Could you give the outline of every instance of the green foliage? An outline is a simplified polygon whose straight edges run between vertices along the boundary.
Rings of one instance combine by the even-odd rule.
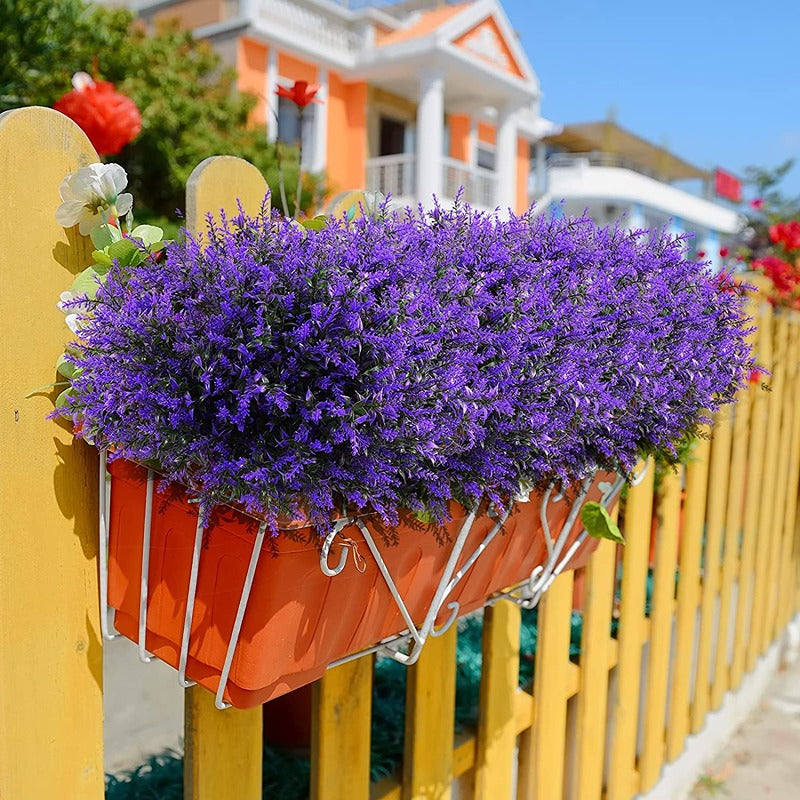
[[[740,250],[740,254],[753,259],[766,255],[772,244],[768,232],[769,226],[778,222],[800,218],[800,195],[789,196],[780,187],[786,175],[795,167],[795,159],[789,159],[773,168],[754,166],[748,166],[744,172],[744,183],[751,187],[754,195],[764,201],[761,210],[748,209],[748,225],[744,232],[744,245]]]
[[[271,187],[279,186],[275,147],[266,142],[263,129],[247,128],[247,119],[256,99],[235,91],[235,72],[222,67],[220,59],[207,42],[197,40],[174,24],[162,24],[151,34],[133,24],[134,16],[126,9],[89,5],[83,0],[0,0],[0,111],[25,105],[50,106],[71,87],[71,76],[78,71],[97,72],[97,77],[115,83],[118,90],[132,98],[142,113],[142,132],[114,159],[128,171],[130,189],[143,205],[136,209],[138,219],[150,221],[159,216],[174,216],[175,209],[184,207],[184,186],[193,168],[209,155],[235,155],[249,160],[260,169]],[[294,198],[298,172],[296,150],[282,144],[283,171],[288,197]],[[318,203],[323,191],[319,177],[304,179],[302,206],[306,209]]]
[[[618,527],[605,507],[594,501],[587,501],[581,509],[581,520],[588,534],[594,538],[605,539],[624,544],[624,539]]]

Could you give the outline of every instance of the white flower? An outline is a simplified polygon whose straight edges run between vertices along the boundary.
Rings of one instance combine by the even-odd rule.
[[[122,217],[132,209],[133,199],[131,193],[121,193],[127,184],[127,174],[120,165],[95,163],[69,174],[61,184],[59,191],[62,201],[56,212],[56,220],[65,228],[78,224],[81,235],[89,235],[93,229],[103,224],[109,216]]]
[[[80,316],[75,313],[71,313],[66,316],[65,321],[67,326],[74,334],[78,334],[80,325]]]

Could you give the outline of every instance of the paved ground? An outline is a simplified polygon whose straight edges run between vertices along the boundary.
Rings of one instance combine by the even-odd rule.
[[[800,800],[800,659],[791,666],[776,673],[762,702],[731,740],[723,752],[710,766],[695,788],[692,797],[701,800]]]
[[[139,662],[135,645],[122,637],[106,643],[104,650],[104,704],[105,772],[114,773],[140,765],[149,756],[168,748],[180,748],[183,731],[183,691],[178,685],[176,672],[157,660],[147,664]]]

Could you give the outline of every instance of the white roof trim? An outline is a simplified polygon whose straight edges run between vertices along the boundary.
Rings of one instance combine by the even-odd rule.
[[[533,83],[539,90],[539,81],[502,6],[495,0],[478,0],[448,20],[436,29],[436,35],[440,41],[444,40],[453,41],[477,26],[488,17],[493,17],[516,63],[526,80]]]

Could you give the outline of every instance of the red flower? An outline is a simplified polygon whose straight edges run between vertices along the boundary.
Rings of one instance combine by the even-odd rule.
[[[727,258],[729,255],[729,248],[725,247],[721,247],[719,251],[719,255],[723,258]]]
[[[761,198],[754,198],[749,203],[750,207],[755,210],[761,210],[764,204],[764,200]]]
[[[696,255],[698,259],[702,259],[705,258],[706,254],[705,251],[700,250],[699,252],[698,250]]]
[[[298,81],[294,82],[293,86],[288,88],[279,85],[275,92],[279,97],[283,97],[291,101],[300,108],[304,108],[312,102],[321,102],[314,99],[321,86],[317,84],[310,84],[306,81]]]
[[[778,294],[789,295],[793,293],[798,287],[800,280],[800,276],[791,264],[773,255],[768,255],[753,261],[753,268],[762,272],[771,280]]]
[[[751,370],[749,376],[749,384],[758,384],[761,380],[762,372],[763,371],[756,367]]]
[[[54,105],[54,109],[68,116],[84,131],[99,155],[115,155],[141,132],[141,118],[138,108],[130,98],[116,92],[113,84],[105,81],[94,81],[87,73],[77,73],[73,78],[74,89],[61,97]]]
[[[782,244],[787,250],[800,249],[800,221],[796,220],[792,220],[788,222],[778,223],[769,227],[769,235],[772,242]]]

